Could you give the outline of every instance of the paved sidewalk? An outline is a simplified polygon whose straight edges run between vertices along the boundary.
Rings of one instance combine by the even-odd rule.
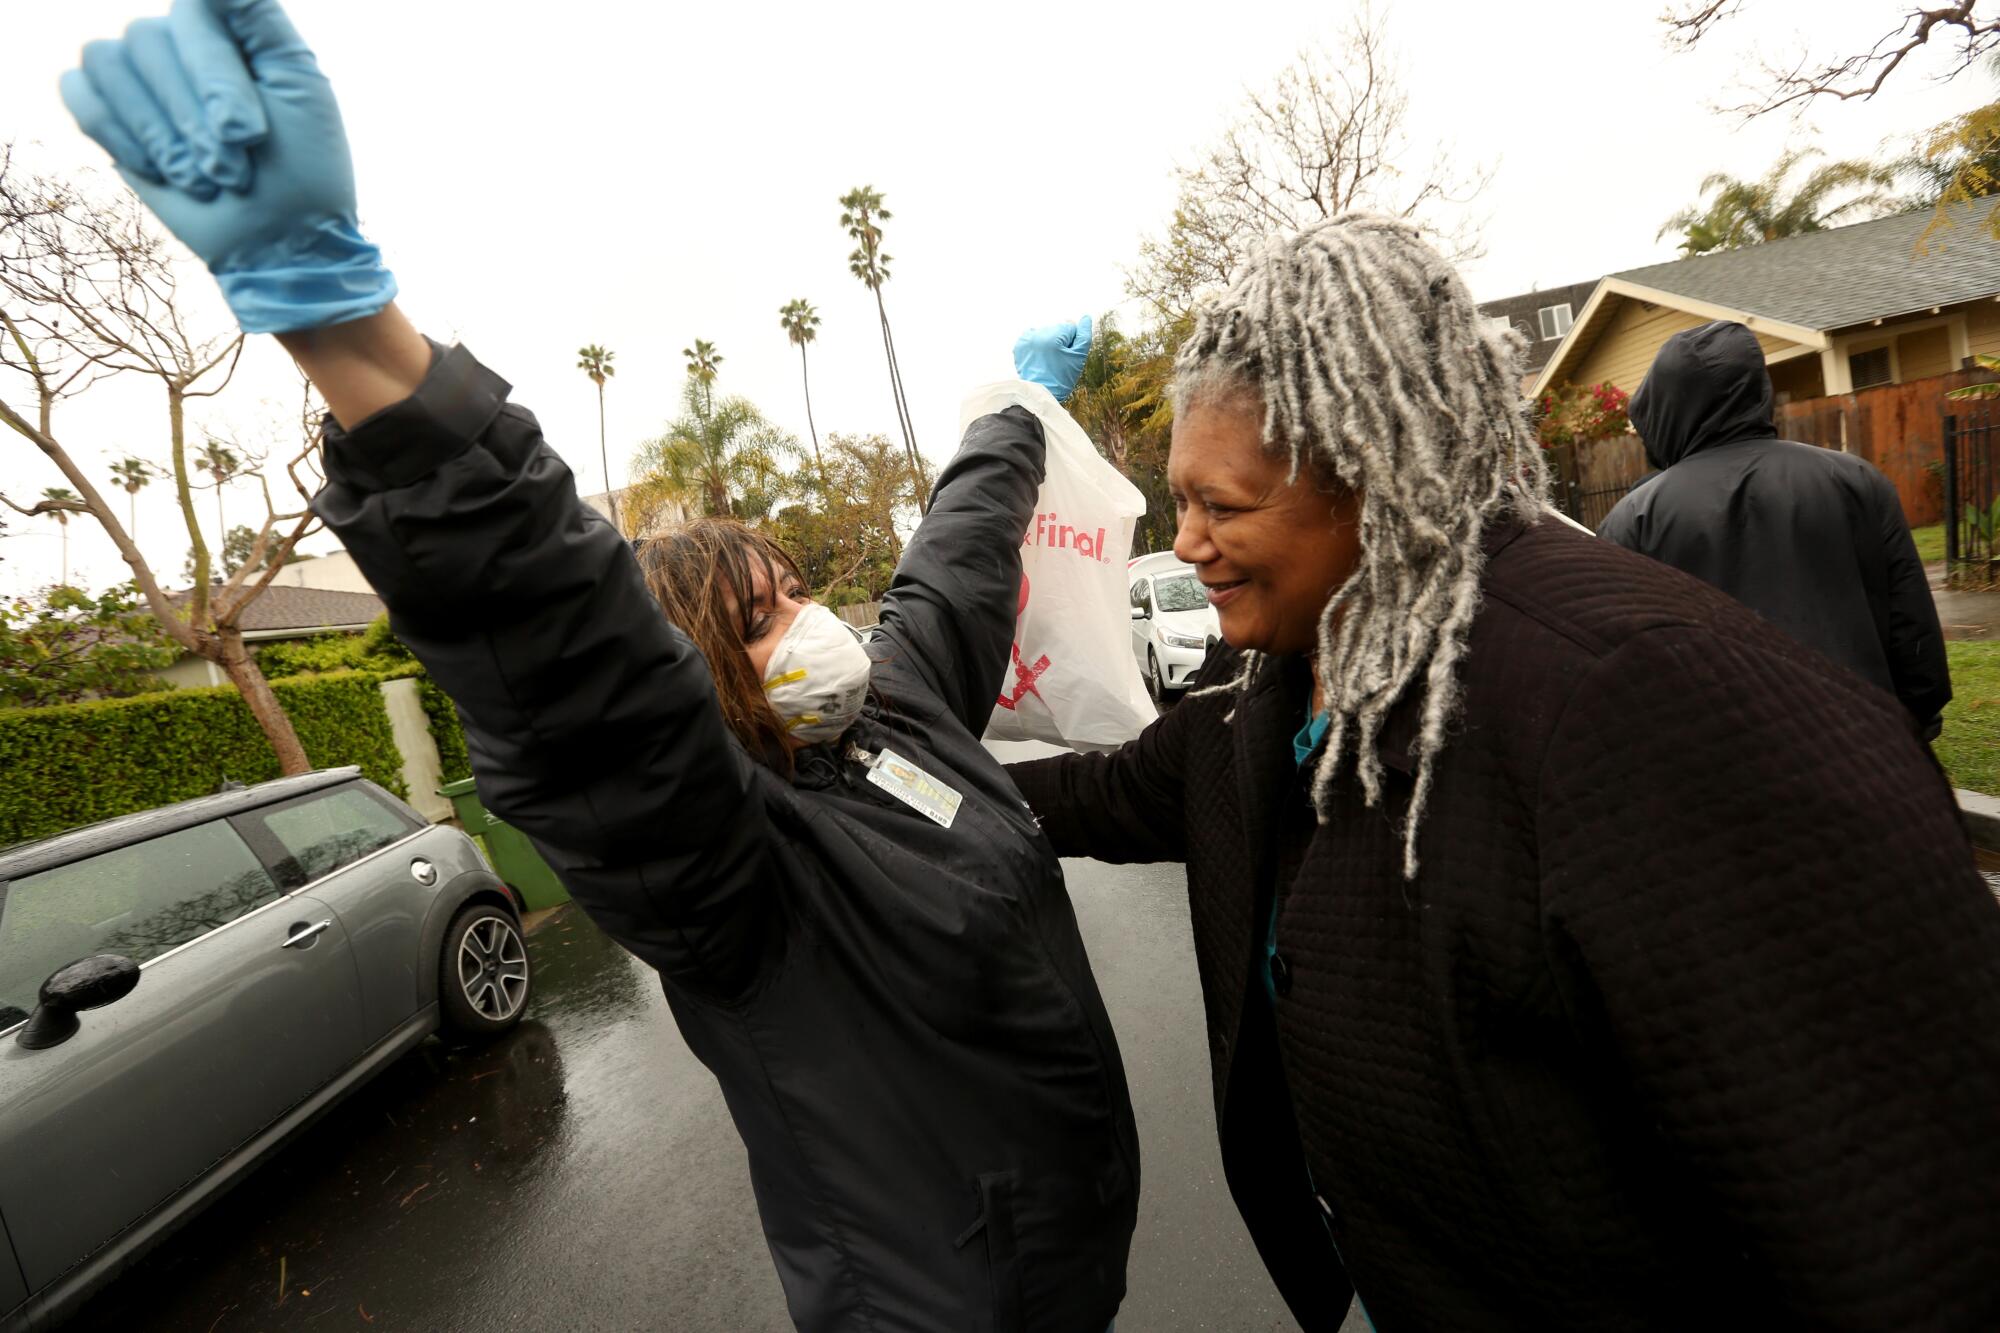
[[[1945,638],[1949,640],[1988,640],[2000,638],[2000,590],[1951,590],[1944,586],[1944,564],[1936,563],[1925,566]]]

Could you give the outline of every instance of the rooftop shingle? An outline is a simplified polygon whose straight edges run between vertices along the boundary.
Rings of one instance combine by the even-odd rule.
[[[1823,332],[2000,293],[2000,245],[1984,224],[1996,201],[1988,198],[1952,208],[1953,226],[1936,234],[1922,254],[1917,243],[1934,215],[1927,209],[1690,259],[1619,272],[1613,277],[1666,292]]]

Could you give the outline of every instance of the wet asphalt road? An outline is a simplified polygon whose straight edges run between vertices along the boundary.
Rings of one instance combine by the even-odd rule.
[[[530,938],[537,986],[528,1021],[496,1045],[457,1053],[428,1042],[342,1105],[80,1311],[71,1328],[191,1330],[196,1333],[242,1330],[687,1330],[696,1333],[778,1333],[791,1327],[754,1211],[744,1155],[714,1080],[684,1047],[654,978],[571,907],[547,919]],[[1295,1329],[1242,1230],[1221,1178],[1181,869],[1068,862],[1069,884],[1097,976],[1123,1048],[1142,1140],[1144,1187],[1120,1332]]]

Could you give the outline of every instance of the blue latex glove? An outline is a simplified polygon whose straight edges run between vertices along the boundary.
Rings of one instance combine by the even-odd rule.
[[[1064,323],[1031,330],[1022,334],[1015,343],[1013,353],[1018,378],[1046,387],[1059,402],[1065,402],[1071,395],[1087,361],[1092,339],[1092,318],[1086,314],[1073,323]]]
[[[174,0],[169,18],[136,20],[122,39],[91,42],[84,50],[82,67],[62,76],[61,96],[82,130],[112,155],[121,176],[168,228],[209,266],[244,331],[253,333],[298,331],[356,319],[380,311],[396,296],[396,281],[359,229],[352,164],[341,118],[329,83],[277,0]]]

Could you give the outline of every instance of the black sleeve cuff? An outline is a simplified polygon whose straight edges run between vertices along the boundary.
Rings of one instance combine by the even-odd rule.
[[[424,478],[478,442],[501,411],[512,386],[477,361],[462,345],[445,348],[432,341],[432,365],[423,382],[409,397],[372,414],[345,431],[329,415],[324,423],[328,471],[343,483],[362,491],[379,491],[406,486]]]

